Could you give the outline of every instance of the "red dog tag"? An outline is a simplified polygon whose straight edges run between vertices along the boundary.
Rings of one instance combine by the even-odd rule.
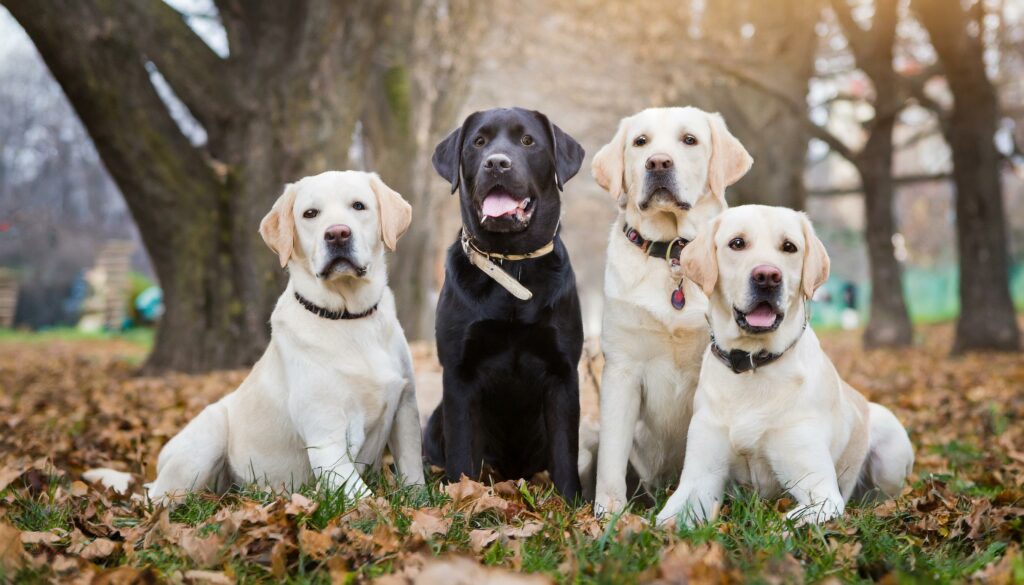
[[[682,282],[680,282],[679,287],[672,291],[670,299],[672,305],[674,309],[678,310],[682,310],[685,305],[685,296],[682,287]]]

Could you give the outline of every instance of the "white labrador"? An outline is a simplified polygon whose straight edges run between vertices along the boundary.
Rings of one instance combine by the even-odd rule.
[[[265,353],[238,389],[205,409],[163,448],[158,459],[158,476],[148,492],[154,501],[172,501],[190,490],[207,488],[222,491],[236,483],[261,481],[278,488],[294,488],[314,478],[356,497],[370,493],[359,473],[379,466],[385,446],[390,448],[401,476],[409,483],[424,483],[420,437],[411,356],[395,311],[393,295],[387,285],[384,248],[393,249],[411,221],[411,207],[374,174],[350,171],[322,173],[289,185],[259,226],[262,237],[289,270],[290,280],[271,317],[272,339]]]
[[[659,524],[681,516],[690,524],[715,518],[728,481],[751,485],[766,498],[787,490],[798,504],[787,516],[800,522],[823,522],[842,514],[849,498],[864,495],[891,497],[899,494],[915,457],[906,431],[887,408],[868,401],[841,379],[807,323],[806,303],[829,276],[829,258],[805,214],[784,208],[751,205],[732,208],[715,219],[683,253],[682,271],[709,295],[709,321],[713,336],[704,358],[686,445],[686,461],[679,487],[658,515]]]
[[[684,454],[675,447],[685,442],[702,353],[709,340],[705,320],[706,300],[698,287],[673,275],[672,267],[686,241],[694,239],[700,227],[726,208],[725,189],[747,173],[753,161],[739,141],[729,132],[721,116],[690,107],[650,108],[622,121],[614,138],[595,155],[592,171],[598,183],[616,199],[620,210],[609,237],[604,289],[605,297],[601,343],[606,361],[600,393],[600,424],[594,509],[600,513],[618,510],[627,502],[627,461],[648,489],[666,486],[680,475]],[[583,445],[581,462],[593,461],[593,445]],[[581,478],[591,475],[583,468]]]

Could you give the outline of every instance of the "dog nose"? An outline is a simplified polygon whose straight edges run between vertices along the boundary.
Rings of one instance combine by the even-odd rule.
[[[351,235],[351,229],[349,226],[342,224],[331,225],[325,232],[324,237],[326,242],[333,244],[341,243],[349,239]]]
[[[650,171],[661,171],[670,169],[673,165],[673,161],[668,155],[662,154],[655,154],[648,158],[645,165],[646,169]]]
[[[485,159],[484,165],[485,169],[492,170],[496,170],[499,172],[504,172],[511,169],[512,163],[511,159],[507,156],[503,154],[492,154]]]
[[[777,267],[769,265],[759,265],[753,269],[751,277],[752,281],[758,288],[773,289],[779,286],[782,281],[782,273]]]

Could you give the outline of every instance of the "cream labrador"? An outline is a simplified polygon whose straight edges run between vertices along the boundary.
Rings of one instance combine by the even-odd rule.
[[[657,517],[660,524],[682,515],[687,524],[715,519],[727,482],[749,484],[766,498],[787,490],[798,504],[787,516],[799,522],[823,522],[842,514],[849,498],[872,494],[888,498],[899,494],[915,459],[907,432],[888,409],[869,401],[842,380],[822,349],[813,330],[808,327],[807,301],[829,276],[829,257],[805,215],[789,209],[756,205],[732,208],[712,221],[682,254],[682,269],[687,278],[700,285],[709,298],[708,318],[713,340],[704,353],[699,385],[695,397],[680,485]]]
[[[272,338],[268,348],[238,389],[205,409],[163,448],[158,459],[158,474],[148,493],[154,501],[173,501],[189,490],[206,488],[221,491],[236,483],[260,481],[277,488],[293,488],[315,478],[354,497],[370,493],[359,473],[380,465],[385,445],[391,449],[400,475],[410,484],[424,483],[420,435],[410,352],[396,316],[393,296],[386,282],[385,247],[392,250],[411,222],[411,207],[373,173],[327,172],[289,184],[260,225],[260,233],[291,277],[271,316]]]
[[[698,287],[672,273],[681,251],[702,226],[726,208],[725,189],[749,171],[753,159],[728,130],[721,116],[690,107],[649,108],[622,121],[614,138],[595,155],[592,170],[597,182],[615,198],[620,210],[609,237],[604,289],[605,297],[601,342],[606,362],[600,392],[600,425],[596,475],[595,510],[599,513],[618,510],[627,502],[627,464],[631,464],[648,490],[668,485],[680,475],[684,454],[674,447],[685,443],[692,398],[698,379],[701,355],[709,340],[704,316],[706,300]],[[580,462],[593,461],[592,448],[583,448]]]

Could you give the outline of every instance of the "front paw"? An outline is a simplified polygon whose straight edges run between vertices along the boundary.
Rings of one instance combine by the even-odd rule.
[[[656,517],[657,525],[668,528],[673,522],[679,527],[692,528],[699,524],[707,523],[715,518],[719,512],[720,504],[718,500],[708,497],[702,498],[697,496],[694,490],[682,486],[669,499],[664,507]]]
[[[596,517],[602,517],[609,514],[615,514],[621,511],[624,507],[624,498],[617,497],[608,492],[597,493],[593,507]]]
[[[820,503],[796,507],[786,514],[786,519],[793,522],[794,526],[803,526],[809,524],[823,524],[842,515],[843,511],[842,507],[833,502],[828,501],[824,501]]]

